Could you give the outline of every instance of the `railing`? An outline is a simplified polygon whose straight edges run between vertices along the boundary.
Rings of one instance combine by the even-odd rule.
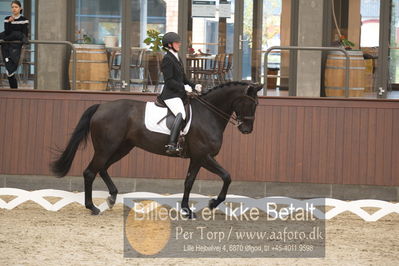
[[[265,51],[264,60],[264,71],[265,85],[264,96],[268,95],[267,94],[267,80],[268,74],[267,76],[268,64],[268,56],[272,50],[294,50],[299,51],[297,50],[314,51],[338,51],[342,52],[345,56],[346,57],[345,64],[345,98],[349,97],[349,76],[350,74],[349,69],[350,65],[349,56],[348,52],[345,49],[336,47],[306,47],[286,46],[272,46]]]
[[[29,40],[27,44],[48,44],[65,45],[69,46],[72,50],[72,81],[71,90],[75,90],[76,88],[76,49],[72,43],[68,41],[51,41],[33,40]],[[0,40],[0,44],[3,43],[23,43],[20,41],[6,41]]]

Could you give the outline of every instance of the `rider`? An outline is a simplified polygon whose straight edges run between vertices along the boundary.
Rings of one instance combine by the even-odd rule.
[[[202,86],[199,84],[196,85],[187,79],[181,59],[178,54],[179,50],[180,50],[181,40],[180,36],[176,33],[172,32],[168,32],[163,36],[162,43],[164,48],[167,52],[164,57],[161,66],[161,70],[163,74],[165,84],[160,97],[175,116],[176,117],[172,127],[169,142],[166,146],[166,153],[171,154],[178,154],[180,151],[177,145],[177,139],[182,127],[182,123],[186,118],[186,114],[183,102],[186,100],[187,94],[192,92],[194,88],[197,92],[201,92]]]

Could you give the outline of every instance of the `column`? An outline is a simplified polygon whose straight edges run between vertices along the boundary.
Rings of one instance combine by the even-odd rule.
[[[280,30],[281,30],[280,34],[280,38],[281,46],[290,46],[291,44],[291,6],[291,0],[282,0],[282,10],[280,19],[281,23]],[[280,89],[288,90],[289,84],[289,75],[290,51],[281,51],[280,75]]]
[[[298,46],[308,46],[321,47],[323,43],[323,4],[324,0],[299,0],[298,39]],[[317,51],[298,51],[297,74],[297,96],[310,97],[319,97],[321,88],[321,61],[322,53]]]
[[[68,83],[68,70],[67,47],[60,45],[50,45],[38,44],[37,69],[37,89],[52,90],[67,89]],[[67,40],[67,1],[61,0],[42,0],[37,1],[38,7],[37,21],[38,25],[37,40],[63,41]]]
[[[348,28],[348,40],[352,41],[355,45],[354,49],[360,49],[360,41],[361,21],[361,16],[360,12],[361,6],[361,1],[359,0],[353,0],[349,1],[349,7]]]

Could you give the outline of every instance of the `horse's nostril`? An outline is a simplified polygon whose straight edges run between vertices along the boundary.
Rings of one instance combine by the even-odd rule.
[[[248,129],[244,129],[243,128],[242,133],[247,134],[251,133],[250,132],[250,130]]]

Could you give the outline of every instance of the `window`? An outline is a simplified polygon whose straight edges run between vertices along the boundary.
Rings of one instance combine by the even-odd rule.
[[[390,44],[390,83],[393,84],[398,84],[399,82],[399,66],[398,68],[399,60],[399,0],[393,0],[392,3],[391,29]]]
[[[380,18],[379,20],[380,14],[380,0],[362,0],[361,3],[361,41],[360,43],[361,47],[379,47],[379,36]]]
[[[112,1],[104,0],[76,0],[76,22],[75,41],[79,43],[87,42],[97,44],[104,44],[104,36],[117,36],[119,40],[119,46],[121,42],[121,27],[122,23],[121,8],[121,0]]]

